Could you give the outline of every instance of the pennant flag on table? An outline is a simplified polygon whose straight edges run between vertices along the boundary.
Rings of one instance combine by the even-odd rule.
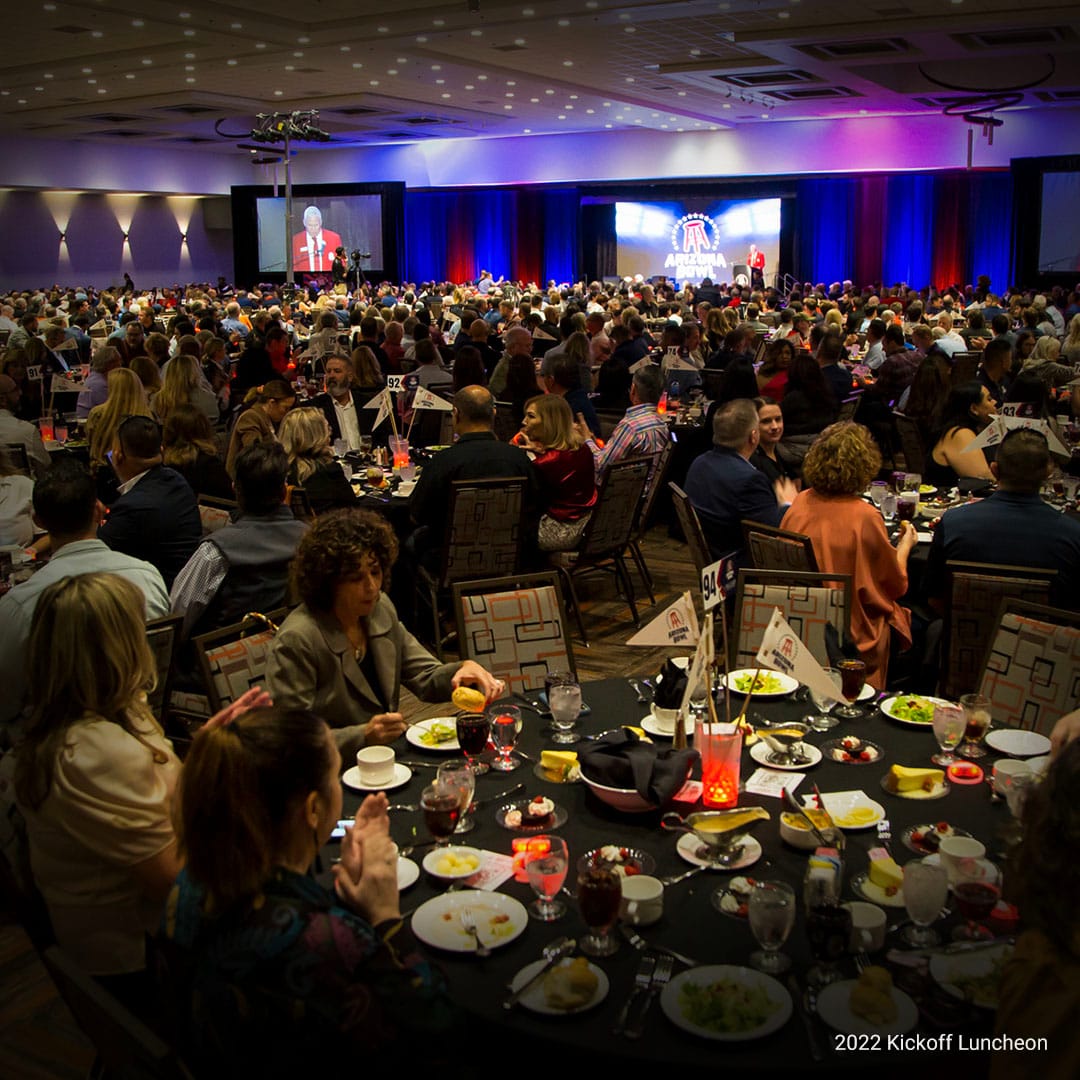
[[[634,374],[638,371],[653,364],[652,358],[647,354],[628,368],[629,373]]]
[[[690,361],[677,356],[673,357],[665,357],[663,366],[665,371],[681,370],[698,371],[697,366]]]
[[[383,389],[362,407],[366,409],[378,408],[378,413],[372,425],[373,430],[379,426],[390,414],[393,407],[392,399],[388,389]]]
[[[964,453],[974,450],[998,445],[1009,431],[1020,429],[1027,429],[1039,431],[1046,437],[1050,451],[1068,458],[1069,453],[1048,423],[1041,419],[1011,415],[997,415],[977,437],[964,449]]]
[[[755,660],[763,666],[793,677],[824,699],[839,701],[839,691],[784,618],[781,610],[777,607],[764,634]]]
[[[680,711],[685,718],[692,696],[704,680],[706,686],[710,686],[710,669],[713,659],[713,649],[714,641],[712,612],[706,612],[702,629],[695,654],[688,668],[687,683],[680,706]]]
[[[690,592],[686,592],[632,637],[626,644],[641,646],[683,646],[696,645],[700,639],[696,613]]]
[[[454,405],[423,387],[417,387],[412,404],[413,409],[425,409],[439,411],[452,411]]]
[[[82,383],[72,379],[54,373],[52,377],[51,388],[52,393],[73,391],[77,392],[81,392],[84,388]]]

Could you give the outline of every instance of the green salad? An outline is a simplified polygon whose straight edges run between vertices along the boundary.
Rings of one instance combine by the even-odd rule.
[[[432,723],[419,732],[419,739],[424,745],[431,746],[439,745],[452,740],[456,738],[456,725],[441,723]]]
[[[781,1007],[779,1003],[771,999],[763,985],[752,986],[724,978],[702,986],[687,981],[681,988],[680,1001],[684,1017],[693,1024],[712,1031],[727,1033],[747,1033],[759,1028]]]
[[[766,673],[759,673],[756,680],[753,674],[744,674],[737,677],[734,681],[734,688],[741,693],[750,693],[752,684],[754,693],[765,693],[769,694],[783,692],[784,686],[780,679],[774,675]]]
[[[890,707],[892,714],[897,718],[923,724],[932,724],[935,704],[926,698],[915,695],[909,695],[895,698]]]

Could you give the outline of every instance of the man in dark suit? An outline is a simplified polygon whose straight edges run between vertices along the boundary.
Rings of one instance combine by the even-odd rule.
[[[202,530],[195,494],[181,473],[162,465],[161,432],[152,418],[131,415],[120,424],[111,464],[120,482],[119,497],[111,507],[108,519],[98,530],[98,537],[114,550],[147,561],[158,568],[168,588],[200,542]]]
[[[822,340],[817,353],[817,360],[823,375],[836,400],[838,408],[854,392],[850,370],[840,361],[844,351],[842,340],[838,334],[828,333]]]
[[[753,400],[737,398],[718,409],[713,420],[713,449],[693,460],[686,478],[685,490],[699,518],[712,555],[717,558],[733,553],[739,558],[743,549],[742,520],[747,519],[777,528],[797,491],[791,480],[783,477],[771,485],[765,475],[752,466],[749,460],[759,444],[758,414]]]
[[[330,429],[332,442],[342,438],[347,442],[350,450],[359,449],[361,435],[372,435],[372,425],[378,413],[374,410],[366,410],[362,407],[374,396],[374,391],[363,392],[355,388],[355,374],[351,359],[332,356],[325,363],[326,392],[318,394],[311,403],[320,408],[327,420]]]

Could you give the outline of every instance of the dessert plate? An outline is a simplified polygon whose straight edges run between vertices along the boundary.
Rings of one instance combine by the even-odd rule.
[[[911,997],[893,986],[891,996],[897,1010],[897,1018],[889,1024],[875,1025],[865,1018],[857,1015],[850,1009],[850,999],[852,991],[857,984],[857,980],[845,980],[829,984],[819,991],[817,1001],[817,1011],[822,1020],[837,1031],[847,1034],[865,1034],[898,1035],[911,1031],[918,1023],[919,1016],[918,1009]]]
[[[593,963],[589,963],[588,968],[597,978],[597,987],[592,997],[587,1002],[569,1009],[558,1008],[548,1004],[544,990],[544,979],[540,980],[519,999],[519,1004],[537,1014],[556,1016],[570,1015],[587,1011],[599,1004],[607,997],[609,990],[609,980],[603,970]],[[510,984],[510,990],[515,991],[539,973],[546,963],[546,960],[539,960],[527,965],[515,974]],[[565,967],[573,962],[572,957],[566,957],[555,967]]]

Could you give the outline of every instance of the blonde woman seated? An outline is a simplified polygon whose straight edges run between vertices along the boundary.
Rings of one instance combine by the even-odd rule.
[[[917,539],[912,523],[904,521],[896,548],[890,544],[882,516],[861,494],[881,469],[881,455],[867,427],[844,421],[826,428],[811,447],[803,463],[803,480],[807,488],[797,495],[781,523],[782,529],[810,536],[820,571],[852,574],[850,635],[867,667],[867,682],[878,690],[885,689],[893,631],[901,650],[911,647],[911,613],[897,602],[908,589],[907,563]]]
[[[237,419],[231,436],[226,459],[226,468],[230,476],[235,476],[235,461],[241,450],[255,442],[266,440],[277,440],[277,430],[285,416],[295,403],[295,393],[289,384],[283,380],[276,379],[249,389],[244,399],[244,410]]]
[[[1029,357],[1024,361],[1022,372],[1034,372],[1050,387],[1060,387],[1071,381],[1077,375],[1072,367],[1060,362],[1062,345],[1058,338],[1045,334],[1037,339]]]
[[[335,459],[330,446],[330,431],[325,416],[318,408],[307,407],[294,409],[285,416],[281,424],[280,439],[289,459],[288,484],[304,488],[314,514],[335,508],[355,505],[356,498],[339,462]]]
[[[572,551],[580,541],[597,500],[597,492],[592,452],[576,429],[570,407],[562,396],[547,394],[534,397],[527,402],[520,435],[516,440],[534,456],[533,467],[538,475],[541,515],[538,528],[538,548],[543,551]]]
[[[118,429],[123,420],[132,415],[152,417],[143,384],[134,371],[128,368],[118,368],[109,372],[107,380],[108,396],[105,402],[91,409],[85,424],[86,437],[89,444],[90,470],[96,481],[99,498],[107,505],[116,500],[118,483],[108,457],[116,445]]]
[[[165,366],[162,389],[151,399],[151,406],[160,421],[164,423],[173,409],[182,404],[195,406],[213,425],[218,421],[219,411],[216,395],[205,386],[200,361],[193,356],[181,353]]]

